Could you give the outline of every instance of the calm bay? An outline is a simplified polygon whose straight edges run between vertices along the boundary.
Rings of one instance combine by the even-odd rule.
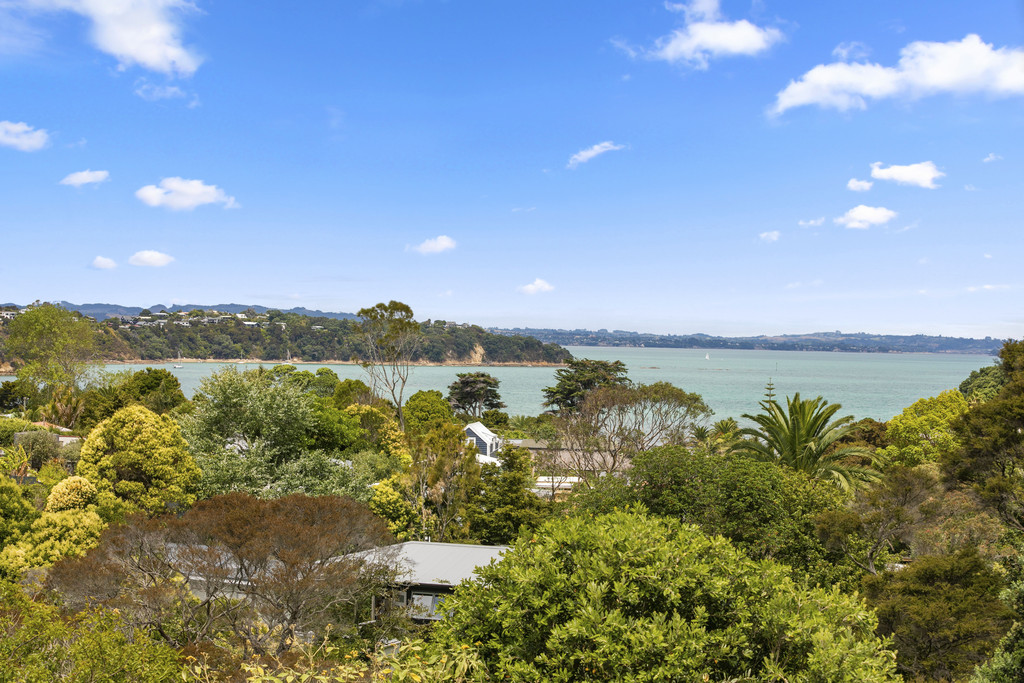
[[[623,347],[567,347],[575,357],[602,360],[622,360],[627,366],[630,378],[636,382],[666,381],[701,396],[715,412],[715,419],[757,412],[767,381],[772,380],[779,398],[799,391],[803,397],[821,396],[844,405],[841,414],[887,420],[918,399],[933,396],[946,389],[955,389],[972,371],[994,363],[992,357],[968,354],[894,354],[739,350],[657,349]],[[462,372],[486,371],[501,380],[500,392],[510,414],[536,415],[542,411],[542,389],[554,383],[555,367],[461,366],[420,366],[413,369],[404,396],[426,389],[436,389],[446,394],[448,385]],[[203,378],[224,367],[255,368],[259,364],[249,363],[186,362],[176,369],[173,363],[107,365],[107,371],[137,370],[146,367],[161,367],[177,376],[186,395],[192,397]],[[340,378],[366,379],[366,373],[357,364],[301,364],[298,368],[314,372],[321,367],[332,369]]]

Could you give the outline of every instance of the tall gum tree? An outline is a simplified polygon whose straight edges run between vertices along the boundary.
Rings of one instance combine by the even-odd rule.
[[[361,320],[358,328],[364,340],[366,356],[361,365],[370,377],[374,392],[386,391],[396,407],[400,426],[404,430],[403,400],[404,390],[411,371],[413,359],[423,339],[422,327],[414,320],[412,309],[404,303],[392,300],[388,304],[380,303],[372,307],[362,309],[357,313]]]

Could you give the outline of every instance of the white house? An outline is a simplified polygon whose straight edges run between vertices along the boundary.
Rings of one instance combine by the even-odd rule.
[[[490,430],[482,422],[475,422],[467,425],[464,430],[468,441],[476,446],[479,454],[485,458],[492,458],[496,452],[502,448],[503,442],[501,438]]]

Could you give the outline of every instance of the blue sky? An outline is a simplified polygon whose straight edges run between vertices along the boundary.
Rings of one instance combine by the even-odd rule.
[[[0,300],[27,303],[36,299],[137,305],[230,302],[349,311],[394,298],[410,304],[418,317],[507,326],[584,327],[671,333],[755,334],[833,330],[1005,337],[1024,337],[1022,205],[1024,159],[1024,3],[1006,0],[848,3],[606,0],[554,2],[470,0],[355,0],[295,3],[188,0],[0,0]]]

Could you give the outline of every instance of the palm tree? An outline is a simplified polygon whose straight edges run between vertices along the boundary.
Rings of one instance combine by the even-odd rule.
[[[740,429],[739,435],[751,438],[738,442],[732,450],[766,461],[776,462],[807,473],[812,478],[831,481],[842,489],[848,491],[864,483],[880,479],[879,473],[871,468],[856,464],[858,459],[866,459],[874,465],[876,459],[874,452],[864,446],[839,446],[839,442],[856,431],[853,415],[832,419],[841,408],[841,404],[830,404],[820,396],[810,400],[803,400],[797,392],[792,398],[787,397],[785,410],[772,397],[759,403],[764,412],[757,415],[744,414],[743,417],[756,423],[758,427]]]

